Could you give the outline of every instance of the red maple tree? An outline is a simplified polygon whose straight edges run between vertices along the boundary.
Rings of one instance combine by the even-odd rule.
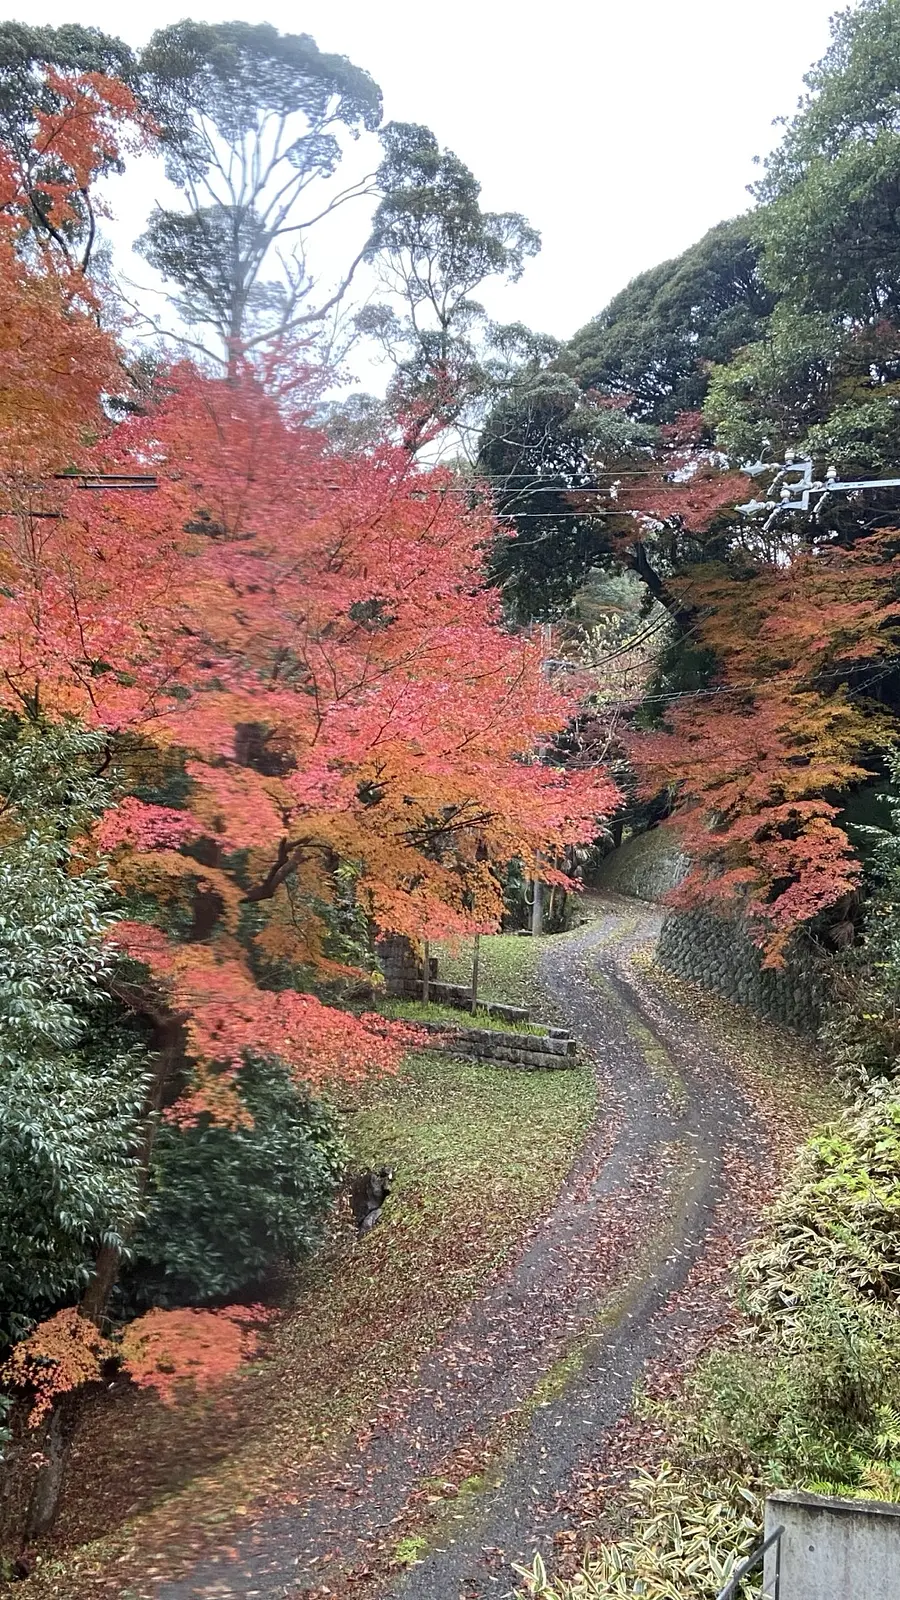
[[[146,1173],[156,1116],[246,1118],[236,1081],[246,1051],[276,1054],[307,1085],[389,1069],[409,1043],[409,1030],[378,1015],[329,1005],[309,989],[348,970],[329,954],[329,917],[340,867],[353,869],[356,901],[375,929],[419,939],[497,926],[505,864],[517,856],[529,867],[594,834],[598,816],[615,806],[616,789],[600,772],[567,773],[544,763],[538,752],[570,716],[573,698],[549,681],[539,644],[503,629],[497,596],[483,586],[482,551],[491,525],[460,496],[449,472],[423,469],[396,444],[342,459],[309,422],[317,378],[292,357],[265,371],[246,366],[215,382],[186,365],[158,376],[155,396],[133,395],[133,414],[117,422],[103,397],[129,389],[123,353],[98,326],[95,293],[62,245],[16,250],[27,207],[26,175],[5,163],[5,264],[0,340],[7,349],[40,305],[43,335],[9,371],[10,426],[0,445],[0,706],[34,722],[74,717],[103,730],[124,797],[103,817],[95,839],[129,908],[114,935],[132,962],[116,986],[120,999],[152,1026],[155,1062],[140,1147]],[[131,108],[93,79],[69,87],[72,115],[46,130],[81,183],[111,157],[114,126]],[[101,1322],[118,1267],[118,1249],[104,1245],[80,1311]],[[155,493],[98,489],[102,474],[153,475]],[[80,1330],[72,1375],[95,1360],[93,1336]],[[49,213],[63,227],[67,195],[62,187]]]
[[[749,479],[723,471],[689,429],[674,433],[664,479],[644,479],[620,496],[629,513],[617,535],[623,552],[650,543],[665,579],[659,586],[681,636],[712,663],[708,683],[664,701],[660,730],[636,734],[630,746],[647,793],[669,784],[674,797],[674,816],[693,867],[675,899],[744,911],[772,962],[778,962],[792,931],[844,901],[859,879],[859,865],[840,819],[840,794],[867,777],[867,757],[886,732],[885,718],[865,690],[884,674],[878,665],[896,652],[900,597],[896,575],[896,531],[890,528],[840,541],[811,523],[804,533],[788,523],[764,530],[733,511],[749,495]]]

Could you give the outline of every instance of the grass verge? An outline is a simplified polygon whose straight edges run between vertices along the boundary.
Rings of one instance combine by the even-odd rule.
[[[536,1006],[540,998],[536,977],[540,948],[540,943],[516,934],[481,937],[479,964],[479,996],[484,1000],[497,1000],[520,1006]],[[468,986],[471,982],[474,952],[474,940],[463,939],[452,944],[448,943],[434,947],[438,960],[438,976],[440,981]]]

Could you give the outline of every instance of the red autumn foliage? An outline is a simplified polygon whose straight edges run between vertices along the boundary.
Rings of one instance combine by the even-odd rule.
[[[896,570],[897,530],[885,529],[846,545],[834,542],[757,541],[741,529],[740,560],[687,564],[669,584],[672,594],[692,609],[693,641],[710,652],[718,667],[708,690],[678,698],[666,709],[664,731],[636,737],[632,750],[648,790],[669,782],[677,791],[676,818],[695,866],[678,895],[747,909],[772,960],[777,961],[791,930],[820,916],[854,889],[861,870],[840,819],[839,794],[867,777],[867,755],[886,734],[880,712],[864,691],[884,674],[880,662],[896,653],[900,602]]]
[[[235,1077],[246,1052],[278,1055],[306,1085],[390,1069],[414,1036],[404,1025],[328,1005],[303,989],[311,974],[334,979],[348,970],[328,953],[327,912],[339,863],[353,867],[357,901],[376,929],[421,938],[497,925],[504,865],[516,855],[530,865],[594,834],[597,815],[614,807],[617,791],[601,773],[547,767],[538,754],[569,716],[574,702],[547,679],[539,643],[504,630],[498,596],[483,586],[482,552],[491,524],[454,494],[449,473],[421,468],[397,445],[342,460],[308,422],[317,379],[294,362],[266,372],[235,365],[228,382],[214,382],[187,366],[160,376],[159,398],[123,422],[113,420],[103,397],[128,388],[119,349],[98,324],[96,295],[65,244],[79,194],[114,157],[135,110],[126,90],[85,78],[56,81],[64,111],[38,125],[39,156],[55,156],[61,180],[48,191],[47,230],[22,251],[30,174],[8,156],[0,159],[0,347],[6,363],[0,439],[0,707],[35,722],[74,717],[103,730],[126,794],[99,823],[93,844],[107,854],[127,911],[114,936],[134,962],[117,991],[156,1031],[151,1104],[175,1120],[246,1118]],[[34,1389],[36,1421],[61,1393],[97,1378],[111,1355],[168,1399],[185,1371],[202,1388],[222,1377],[254,1344],[241,1312],[149,1312],[116,1345],[73,1308],[47,1320],[14,1350],[7,1376]],[[80,474],[155,474],[154,494],[91,489]],[[107,1291],[91,1285],[85,1304],[99,1320]]]
[[[99,1379],[105,1362],[111,1358],[113,1346],[92,1322],[82,1317],[75,1306],[64,1309],[37,1326],[27,1337],[16,1344],[0,1371],[0,1379],[12,1387],[31,1391],[32,1401],[29,1423],[36,1427],[52,1409],[59,1396]]]
[[[217,1309],[151,1310],[127,1326],[116,1348],[124,1370],[138,1387],[153,1390],[166,1404],[174,1404],[181,1384],[187,1383],[199,1394],[222,1385],[245,1362],[257,1353],[261,1328],[270,1320],[272,1313],[261,1305],[233,1306]]]
[[[107,1337],[75,1307],[66,1308],[40,1324],[15,1346],[0,1371],[1,1381],[31,1394],[30,1426],[35,1427],[47,1416],[60,1396],[99,1380],[108,1364],[115,1361],[138,1387],[153,1390],[167,1405],[175,1402],[181,1384],[187,1383],[200,1394],[220,1385],[258,1351],[260,1331],[273,1314],[261,1305],[235,1305],[213,1310],[200,1309],[150,1310],[127,1325],[119,1338]]]
[[[38,116],[35,155],[40,160],[42,205],[46,229],[30,234],[32,174],[28,160],[0,146],[0,357],[4,375],[0,401],[3,447],[0,462],[0,509],[9,520],[33,503],[37,479],[69,467],[87,432],[103,427],[102,394],[116,387],[120,376],[115,342],[98,327],[95,291],[73,260],[65,237],[78,200],[90,190],[95,177],[126,143],[140,142],[133,97],[125,86],[95,75],[72,78],[53,73],[52,82],[62,102],[59,114]]]
[[[712,465],[702,464],[683,477],[662,474],[629,481],[625,474],[618,495],[618,504],[622,509],[634,511],[651,518],[665,521],[674,519],[687,533],[702,534],[708,530],[721,513],[750,498],[753,492],[753,482],[744,474],[737,472],[722,472]]]
[[[75,716],[106,730],[125,779],[152,789],[177,770],[187,793],[179,807],[126,797],[104,818],[97,835],[125,895],[156,911],[120,923],[115,937],[150,974],[127,987],[128,1002],[182,1023],[193,1073],[181,1114],[241,1118],[231,1080],[244,1050],[274,1050],[312,1084],[389,1067],[408,1044],[408,1032],[376,1017],[334,1011],[312,996],[257,981],[261,967],[338,976],[347,969],[328,957],[323,909],[333,897],[336,863],[355,864],[357,899],[378,930],[422,938],[495,925],[502,903],[499,874],[512,857],[554,856],[594,833],[597,816],[615,805],[615,789],[600,773],[565,773],[541,763],[536,752],[569,717],[573,701],[547,681],[538,643],[504,631],[497,595],[483,587],[482,550],[490,523],[453,493],[447,472],[423,470],[397,445],[343,460],[330,453],[307,419],[317,380],[296,361],[214,382],[186,366],[166,376],[160,403],[116,425],[103,411],[117,352],[81,305],[66,259],[43,260],[22,263],[16,294],[46,296],[73,347],[60,358],[73,383],[33,408],[41,431],[8,435],[0,461],[6,498],[0,525],[0,703],[28,718]],[[73,91],[72,115],[49,130],[68,166],[87,179],[113,151],[111,129],[125,104],[88,114],[102,92],[93,84]],[[156,473],[158,493],[105,493],[49,476],[75,464],[82,472]],[[32,380],[13,370],[12,391]]]

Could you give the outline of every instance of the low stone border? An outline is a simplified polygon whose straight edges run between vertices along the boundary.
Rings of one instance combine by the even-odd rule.
[[[473,1056],[524,1070],[561,1070],[573,1068],[576,1064],[577,1042],[563,1029],[550,1029],[544,1034],[525,1035],[486,1029],[468,1028],[432,1022],[416,1022],[415,1026],[438,1037],[442,1047],[450,1053]]]

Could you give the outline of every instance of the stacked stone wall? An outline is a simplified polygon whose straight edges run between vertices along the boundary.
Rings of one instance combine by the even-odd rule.
[[[543,1034],[519,1034],[487,1029],[456,1027],[427,1022],[416,1024],[435,1036],[437,1044],[448,1053],[483,1059],[493,1064],[500,1064],[522,1070],[559,1070],[577,1066],[577,1048],[575,1040],[566,1029],[550,1028]]]
[[[820,1024],[825,982],[822,961],[811,948],[789,955],[782,969],[765,969],[762,956],[739,921],[720,918],[699,909],[685,912],[669,912],[665,918],[655,956],[659,963],[681,977],[702,985],[777,1023],[805,1033],[814,1033]]]
[[[704,986],[776,1023],[808,1034],[819,1028],[824,994],[826,961],[809,942],[789,955],[783,968],[775,970],[763,967],[763,959],[742,922],[698,910],[666,913],[655,957],[659,963],[680,977]],[[674,829],[663,825],[628,840],[601,863],[597,886],[649,901],[663,904],[667,895],[681,882],[689,866]]]
[[[392,935],[376,944],[376,952],[384,977],[386,994],[395,998],[420,999],[422,994],[423,963],[411,942],[403,936]],[[429,963],[430,980],[436,978],[438,969],[437,958],[431,957]]]

